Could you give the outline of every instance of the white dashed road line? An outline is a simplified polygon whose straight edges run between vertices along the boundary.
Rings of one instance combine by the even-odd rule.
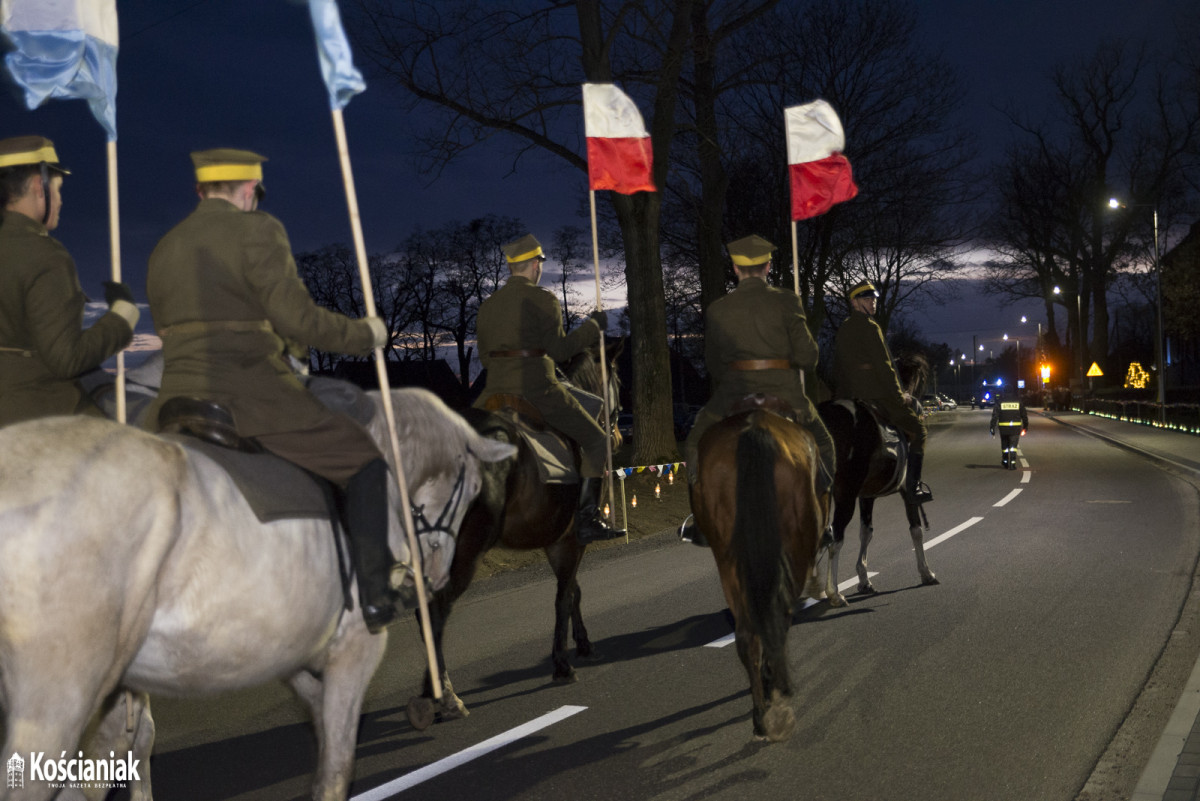
[[[1018,488],[1013,490],[1001,500],[992,505],[995,507],[1003,507],[1018,496],[1022,491],[1022,489]]]

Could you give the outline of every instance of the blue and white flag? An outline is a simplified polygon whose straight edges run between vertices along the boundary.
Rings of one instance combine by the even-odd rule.
[[[7,72],[24,93],[27,107],[35,109],[48,99],[86,99],[95,117],[105,129],[110,141],[116,141],[116,63],[118,47],[118,25],[115,0],[0,0],[0,33],[15,49],[4,57]]]
[[[308,0],[309,7],[317,43],[322,74],[329,92],[331,109],[343,109],[355,95],[365,90],[365,80],[353,64],[351,50],[343,28],[336,0]]]

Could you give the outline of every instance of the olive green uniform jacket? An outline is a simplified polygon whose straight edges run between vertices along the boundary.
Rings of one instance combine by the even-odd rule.
[[[332,412],[306,390],[284,356],[288,342],[339,353],[362,354],[372,351],[373,337],[368,323],[318,307],[298,276],[285,229],[277,219],[262,211],[245,212],[223,199],[208,198],[161,239],[150,258],[146,289],[155,323],[163,342],[164,370],[160,397],[147,413],[147,428],[157,429],[160,404],[175,396],[189,396],[212,400],[229,407],[240,435],[257,438],[266,448],[340,484],[368,462],[380,455],[370,435],[347,416]]]
[[[109,311],[85,331],[82,327],[85,296],[80,285],[74,262],[63,245],[50,236],[44,225],[16,211],[0,211],[0,402],[0,426],[32,418],[78,413],[101,414],[76,379],[79,375],[93,369],[131,342],[133,332],[124,318]]]
[[[581,473],[585,478],[602,476],[606,457],[605,432],[556,379],[555,363],[567,360],[599,341],[599,325],[592,319],[586,320],[569,334],[564,331],[560,306],[553,292],[540,288],[525,276],[511,275],[502,286],[481,304],[477,316],[476,333],[481,362],[487,372],[484,391],[474,405],[482,409],[490,396],[500,393],[521,395],[539,410],[549,425],[567,435],[579,445],[582,453]],[[545,350],[545,356],[501,357],[491,354],[518,350]]]
[[[746,277],[727,295],[711,304],[706,313],[705,348],[706,366],[715,388],[712,397],[699,413],[686,441],[684,456],[689,465],[689,476],[693,481],[698,477],[693,468],[697,461],[700,440],[709,427],[723,419],[736,401],[749,394],[760,393],[776,396],[796,409],[797,421],[812,431],[831,476],[834,463],[833,444],[811,401],[805,393],[798,370],[814,370],[820,352],[809,330],[799,298],[792,292],[769,286],[763,277]],[[789,369],[743,371],[730,369],[730,364],[737,360],[784,359],[791,365]]]
[[[917,453],[922,453],[927,436],[926,428],[919,415],[905,399],[881,327],[870,315],[853,309],[836,333],[834,358],[835,394],[836,399],[854,399],[873,402],[884,414],[888,422],[906,434],[911,449]]]

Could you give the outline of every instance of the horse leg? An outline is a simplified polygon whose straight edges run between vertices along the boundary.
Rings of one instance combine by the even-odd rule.
[[[84,756],[97,760],[107,758],[111,751],[119,759],[126,754],[132,754],[138,778],[129,782],[130,801],[152,801],[150,770],[150,759],[155,737],[155,726],[150,711],[150,700],[146,693],[117,689],[108,696],[83,739]],[[82,792],[81,796],[89,801],[102,801],[110,795],[107,787],[98,787]],[[58,797],[58,801],[66,801],[72,797],[65,789]]]
[[[867,562],[867,556],[868,548],[873,536],[873,498],[859,498],[860,522],[860,551],[856,566],[859,583],[857,590],[859,594],[868,594],[877,592],[868,577]]]
[[[923,585],[932,585],[940,583],[927,563],[923,541],[923,529],[920,519],[920,507],[916,504],[910,503],[906,495],[905,502],[906,514],[909,525],[909,532],[912,540],[917,562],[917,566]]]
[[[449,586],[434,595],[429,606],[430,623],[436,661],[440,669],[442,695],[435,712],[444,721],[455,720],[467,717],[470,713],[463,702],[455,693],[447,670],[442,648],[445,625],[454,601],[461,592],[452,592]],[[425,667],[423,697],[433,698],[432,682],[429,667]]]
[[[588,636],[581,612],[581,591],[576,576],[586,548],[573,535],[561,538],[545,549],[546,555],[560,585],[568,582],[571,600],[570,613],[571,634],[575,644],[577,658],[594,661],[599,658]]]
[[[568,626],[572,618],[572,611],[577,608],[579,589],[573,578],[569,581],[558,580],[555,603],[555,622],[551,656],[553,668],[552,679],[554,683],[569,683],[577,681],[577,676],[569,661],[567,648]]]
[[[385,651],[387,640],[386,632],[371,636],[356,620],[351,622],[343,619],[339,638],[331,648],[318,680],[313,673],[303,672],[292,677],[290,684],[308,705],[313,714],[319,745],[318,768],[314,779],[312,796],[315,801],[345,801],[353,769],[359,719],[367,686]]]
[[[92,676],[92,682],[70,671],[56,671],[52,661],[37,665],[26,664],[30,661],[21,659],[6,662],[0,678],[5,683],[6,717],[4,722],[5,740],[1,753],[27,755],[42,752],[44,757],[40,758],[43,775],[49,770],[55,769],[58,760],[76,757],[76,750],[100,694],[99,677]],[[57,775],[44,781],[33,778],[33,764],[27,763],[23,779],[24,787],[0,789],[0,796],[7,801],[46,801],[59,791],[50,784],[65,782],[67,778]]]

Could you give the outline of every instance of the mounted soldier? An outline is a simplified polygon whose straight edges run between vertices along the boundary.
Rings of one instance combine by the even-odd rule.
[[[998,390],[990,425],[990,435],[995,436],[998,429],[1001,435],[1002,465],[1005,469],[1015,470],[1017,466],[1017,448],[1020,436],[1028,430],[1028,415],[1025,405],[1015,393],[1010,397]]]
[[[599,341],[606,328],[606,314],[600,309],[567,335],[564,330],[560,305],[553,293],[538,287],[545,258],[541,245],[533,235],[527,235],[502,247],[511,275],[503,285],[479,306],[476,328],[481,362],[486,371],[485,389],[473,406],[484,410],[495,395],[512,395],[527,401],[550,427],[572,439],[580,448],[580,493],[576,516],[576,536],[583,543],[625,536],[626,531],[609,527],[600,510],[601,479],[604,474],[608,434],[556,378],[555,363],[566,361]]]
[[[52,141],[38,135],[0,139],[0,386],[0,426],[41,417],[79,413],[103,416],[78,381],[82,374],[95,369],[130,343],[140,314],[126,285],[106,281],[105,294],[110,310],[85,331],[82,327],[85,298],[73,260],[63,245],[48,234],[57,228],[62,207],[61,188],[68,170],[60,163]]]
[[[848,294],[850,314],[838,329],[835,341],[834,369],[837,399],[862,400],[871,405],[887,423],[899,430],[906,438],[908,447],[906,491],[910,499],[918,505],[931,501],[933,495],[921,480],[925,444],[927,439],[926,426],[903,392],[892,358],[880,326],[873,318],[879,294],[873,284],[865,280],[853,287]]]
[[[712,397],[699,413],[683,447],[691,496],[699,476],[699,445],[705,431],[728,415],[736,403],[747,396],[760,395],[782,401],[783,411],[791,413],[796,422],[810,430],[820,450],[820,468],[815,479],[818,499],[829,492],[835,471],[834,443],[806,393],[800,371],[812,371],[817,365],[818,348],[810,332],[799,298],[792,292],[767,285],[775,245],[753,234],[726,245],[739,283],[733,291],[711,304],[706,312],[705,351],[706,366],[715,388]],[[705,545],[691,515],[679,531],[682,540]]]
[[[192,153],[200,201],[195,210],[161,239],[150,258],[146,288],[158,332],[163,339],[164,367],[160,396],[147,412],[146,427],[161,429],[160,410],[174,398],[196,398],[223,405],[241,437],[252,438],[264,449],[331,482],[338,491],[358,585],[364,622],[375,633],[395,618],[397,594],[389,581],[395,560],[388,546],[388,467],[372,436],[348,415],[332,411],[308,391],[285,358],[290,347],[310,346],[333,352],[365,354],[387,342],[386,328],[379,318],[353,319],[317,306],[299,278],[285,229],[275,217],[256,209],[265,193],[262,182],[264,157],[245,150],[217,149]]]

